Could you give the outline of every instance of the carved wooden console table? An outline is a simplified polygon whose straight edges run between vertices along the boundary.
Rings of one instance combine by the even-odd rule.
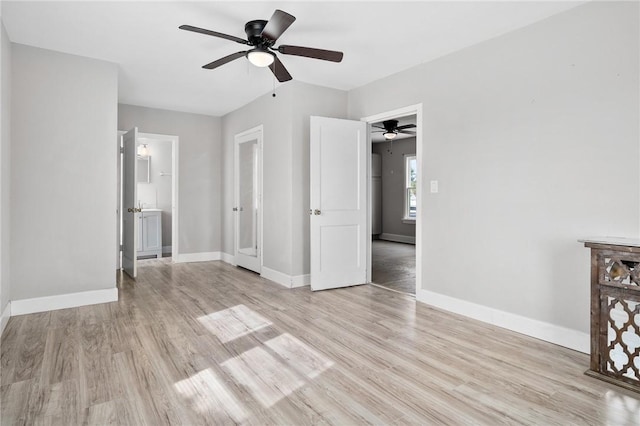
[[[596,238],[581,240],[591,251],[591,355],[590,368],[585,374],[640,392],[640,240],[620,238]]]

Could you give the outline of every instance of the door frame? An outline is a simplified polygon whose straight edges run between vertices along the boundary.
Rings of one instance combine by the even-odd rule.
[[[171,172],[172,184],[172,263],[179,263],[179,180],[179,173],[178,169],[179,161],[179,136],[138,132],[138,139],[153,139],[162,142],[170,142],[172,147],[172,170]],[[116,241],[117,252],[116,261],[117,268],[119,271],[122,267],[120,251],[121,240],[122,212],[122,166],[121,157],[122,137],[127,131],[118,131],[117,146],[117,173],[118,179],[116,209],[117,223],[116,230],[117,234]]]
[[[234,207],[237,207],[239,195],[237,186],[239,177],[239,171],[236,166],[238,155],[238,140],[254,133],[260,135],[257,137],[258,143],[258,172],[257,177],[259,181],[258,186],[258,224],[257,228],[258,264],[260,269],[257,273],[262,275],[263,263],[263,183],[263,155],[264,133],[264,126],[261,124],[234,135],[234,150],[233,165],[234,169],[233,173],[234,177],[233,184],[233,201]],[[233,213],[233,242],[234,246],[233,257],[233,264],[237,266],[236,258],[238,251],[238,235],[237,231],[238,221],[238,215]]]
[[[423,133],[422,129],[423,123],[423,104],[420,103],[364,117],[360,120],[367,122],[368,132],[369,136],[371,132],[371,125],[376,122],[392,119],[403,116],[412,115],[416,115],[416,157],[419,176],[419,184],[416,189],[416,202],[417,206],[415,247],[416,251],[416,297],[421,289],[422,275],[422,264],[421,260],[422,256],[422,222],[424,215],[424,205],[423,201],[425,192],[423,192],[424,181],[423,164],[424,149],[423,148]],[[371,137],[369,137],[367,143],[367,184],[368,188],[367,199],[367,206],[368,210],[367,219],[367,254],[367,282],[371,283],[372,253],[371,231],[372,223],[371,217],[372,209],[371,161],[372,145]]]

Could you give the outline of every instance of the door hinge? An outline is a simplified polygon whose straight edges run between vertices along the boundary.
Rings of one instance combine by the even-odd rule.
[[[119,245],[120,251],[123,251],[123,245],[121,244]]]
[[[120,147],[119,153],[120,152],[122,155],[124,152],[124,147]]]

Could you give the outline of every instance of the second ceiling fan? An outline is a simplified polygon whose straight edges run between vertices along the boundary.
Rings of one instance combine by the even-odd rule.
[[[399,133],[403,134],[412,135],[416,135],[415,131],[409,131],[406,129],[414,128],[417,126],[414,124],[410,124],[398,126],[399,122],[398,120],[387,120],[382,122],[382,127],[375,124],[371,126],[375,128],[380,130],[375,130],[372,132],[382,132],[385,139],[389,140],[393,140]]]
[[[251,63],[259,67],[269,67],[279,82],[290,81],[292,77],[274,52],[286,55],[299,56],[335,62],[342,62],[343,52],[298,46],[286,45],[274,46],[277,40],[295,20],[295,17],[281,10],[276,10],[269,20],[254,20],[247,22],[245,26],[246,40],[238,37],[188,25],[181,25],[179,29],[195,32],[225,39],[253,47],[252,49],[233,53],[203,66],[206,69],[213,69],[237,59],[246,56]]]

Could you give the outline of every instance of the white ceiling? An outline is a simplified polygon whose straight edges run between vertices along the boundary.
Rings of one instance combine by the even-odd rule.
[[[539,2],[504,1],[492,2],[479,1],[343,2],[273,2],[269,1],[249,2],[148,2],[56,2],[2,1],[2,18],[10,38],[14,42],[119,63],[119,101],[129,104],[221,116],[272,90],[274,81],[270,70],[255,68],[242,58],[214,70],[203,70],[202,65],[247,47],[227,40],[179,30],[178,25],[188,24],[245,38],[244,25],[249,20],[268,19],[277,7],[298,18],[279,40],[277,44],[290,44],[344,51],[343,63],[334,63],[299,57],[279,55],[295,80],[345,90],[355,88],[400,71],[527,25],[580,4],[576,2],[543,1]]]

